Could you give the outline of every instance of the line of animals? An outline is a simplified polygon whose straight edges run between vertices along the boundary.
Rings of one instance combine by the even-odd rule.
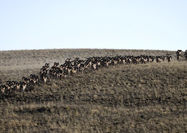
[[[79,72],[83,72],[86,70],[96,70],[102,67],[108,67],[112,65],[123,64],[142,64],[154,62],[160,63],[158,62],[166,61],[170,62],[172,60],[172,56],[168,54],[164,56],[149,56],[145,55],[135,56],[123,56],[107,57],[109,56],[101,57],[90,57],[85,60],[82,60],[76,57],[73,61],[69,58],[65,60],[65,63],[60,65],[58,62],[54,62],[53,66],[51,68],[49,64],[50,63],[45,63],[45,65],[41,68],[39,73],[38,75],[34,74],[32,74],[28,77],[22,77],[22,81],[6,81],[4,84],[0,79],[0,96],[6,96],[17,91],[23,92],[26,91],[30,91],[35,88],[33,87],[40,84],[44,84],[50,81],[50,79],[62,79],[68,76],[73,75]],[[179,60],[182,56],[183,51],[179,50],[176,52],[177,60]],[[187,61],[187,50],[186,50],[183,55]]]

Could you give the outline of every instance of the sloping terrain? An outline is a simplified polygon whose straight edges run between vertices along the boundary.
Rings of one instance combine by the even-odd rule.
[[[0,132],[52,132],[73,132],[77,133],[82,132],[99,132],[110,132],[114,133],[119,132],[127,132],[131,133],[136,132],[176,132],[183,133],[187,132],[187,61],[173,61],[169,63],[164,62],[160,63],[136,64],[111,66],[108,68],[102,68],[96,71],[88,71],[71,76],[68,77],[61,80],[52,80],[47,84],[36,86],[34,90],[26,92],[17,92],[6,98],[0,98]],[[21,75],[28,74],[22,71]],[[10,72],[10,77],[13,76]],[[3,70],[2,73],[6,73]]]
[[[10,80],[19,80],[24,76],[28,76],[32,73],[37,73],[42,66],[47,62],[51,64],[51,65],[55,62],[64,63],[65,59],[70,58],[74,58],[78,57],[84,59],[88,57],[97,56],[106,56],[127,55],[134,55],[134,56],[146,54],[147,55],[165,55],[169,53],[170,54],[174,56],[175,55],[175,51],[170,51],[150,50],[123,50],[103,49],[57,49],[51,50],[53,49],[49,50],[29,50],[9,51],[0,51],[0,77],[3,81]]]

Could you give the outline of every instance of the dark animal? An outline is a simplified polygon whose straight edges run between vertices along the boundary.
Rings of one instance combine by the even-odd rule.
[[[185,50],[184,55],[184,56],[187,61],[187,50]]]
[[[176,52],[177,60],[179,60],[179,59],[182,55],[182,50],[177,50]]]
[[[169,55],[165,56],[167,57],[167,61],[170,62],[172,58],[173,57]]]

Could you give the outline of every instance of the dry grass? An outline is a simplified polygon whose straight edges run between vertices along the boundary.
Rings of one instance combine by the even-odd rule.
[[[92,56],[104,56],[129,55],[139,55],[143,54],[154,55],[164,55],[167,53],[171,53],[169,54],[175,55],[175,51],[162,51],[156,50],[152,51],[146,50],[121,50],[103,49],[105,50],[97,49],[92,50],[90,49],[55,49],[53,50],[30,50],[10,51],[0,51],[0,78],[4,81],[12,79],[15,80],[17,79],[20,80],[22,76],[27,76],[31,74],[32,73],[37,73],[44,63],[48,62],[52,65],[55,61],[62,63],[64,63],[65,58],[74,58],[78,57],[83,59]]]
[[[113,67],[100,69],[97,71],[88,72],[83,74],[80,73],[72,77],[68,77],[62,80],[52,80],[48,85],[38,86],[32,92],[17,93],[5,99],[1,99],[0,104],[0,132],[19,132],[68,132],[79,133],[96,132],[100,133],[105,132],[111,133],[122,132],[127,132],[131,133],[136,132],[180,132],[178,133],[187,132],[187,110],[186,106],[187,96],[187,62],[183,61],[179,62],[174,61],[170,63],[160,63],[133,65],[120,65]],[[102,56],[106,55],[127,54],[142,54],[142,52],[150,54],[164,54],[168,51],[133,51],[97,50],[93,51],[85,50],[51,50],[47,51],[38,51],[39,58],[32,57],[31,61],[34,67],[33,69],[30,65],[24,66],[14,63],[15,60],[19,60],[19,58],[11,59],[13,60],[13,64],[12,69],[15,66],[22,68],[21,70],[16,69],[9,73],[10,69],[2,70],[3,67],[10,63],[5,61],[0,67],[2,72],[5,76],[6,72],[8,76],[4,79],[18,79],[22,76],[33,72],[37,72],[38,67],[44,63],[44,61],[41,56],[45,55],[47,61],[52,62],[58,60],[63,61],[66,56],[73,57],[78,56],[83,58],[94,55]],[[29,60],[35,52],[37,56],[37,51],[14,51],[12,52],[7,52],[11,58],[13,58],[13,53],[18,52],[17,57],[22,57],[19,52],[24,53],[24,57],[25,62],[29,62]],[[2,55],[0,59],[7,60]],[[17,78],[13,76],[17,74]]]

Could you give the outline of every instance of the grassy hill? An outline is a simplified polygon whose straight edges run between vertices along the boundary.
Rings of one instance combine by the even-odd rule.
[[[48,84],[36,86],[31,92],[18,92],[5,99],[0,99],[0,132],[63,132],[68,133],[91,132],[95,133],[108,132],[116,133],[117,132],[163,132],[187,132],[187,61],[174,61],[169,63],[165,62],[159,63],[121,65],[113,66],[106,68],[102,68],[96,71],[89,71],[71,76],[61,80],[51,80]],[[119,50],[88,50],[54,50],[12,51],[0,52],[0,58],[1,62],[0,69],[0,77],[2,80],[11,79],[19,80],[23,76],[38,72],[40,67],[46,62],[52,63],[56,61],[63,63],[64,59],[68,57],[76,57],[85,58],[91,56],[101,56],[108,55],[112,56],[119,55],[138,55],[142,54],[155,55],[163,55],[170,52],[174,57],[175,51],[169,51]]]
[[[32,73],[37,73],[42,66],[43,64],[47,62],[51,64],[51,65],[56,61],[60,63],[64,63],[64,60],[68,58],[74,58],[78,57],[84,59],[91,56],[106,56],[127,55],[135,55],[135,56],[144,54],[153,55],[164,55],[168,53],[173,55],[174,57],[175,53],[174,51],[170,51],[150,50],[124,50],[104,49],[51,49],[47,50],[27,50],[7,51],[0,51],[0,79],[5,80],[3,81],[15,79],[13,80],[21,79],[21,77],[30,75]]]

